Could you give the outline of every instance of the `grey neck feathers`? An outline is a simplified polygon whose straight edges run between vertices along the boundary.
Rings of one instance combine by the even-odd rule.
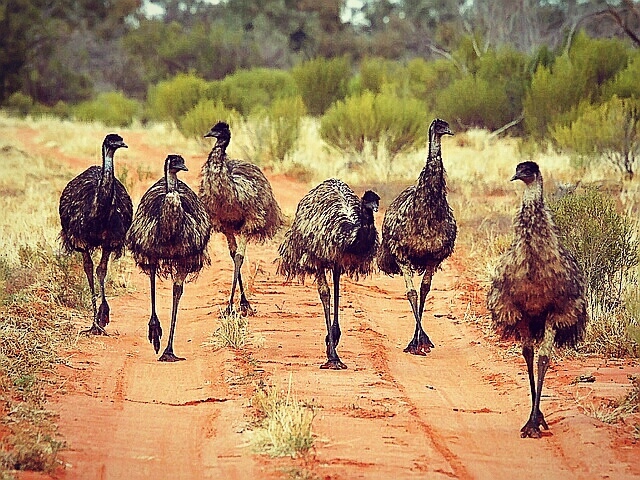
[[[178,188],[178,182],[177,173],[170,170],[166,164],[165,169],[165,177],[166,189],[166,193],[175,192]]]
[[[226,155],[226,149],[228,145],[228,141],[221,140],[217,140],[216,144],[213,147],[208,157],[207,163],[214,164],[221,164],[224,162]]]
[[[114,171],[114,163],[113,159],[115,150],[107,147],[103,147],[102,158],[102,175],[96,198],[95,209],[102,209],[112,202],[113,195]]]
[[[530,184],[526,185],[523,196],[523,208],[525,205],[544,204],[543,195],[543,181],[541,176],[539,176],[534,180]]]
[[[441,153],[441,147],[440,136],[431,133],[430,136],[428,156],[425,166],[420,175],[418,182],[418,189],[423,192],[427,193],[432,203],[446,197],[446,183]]]

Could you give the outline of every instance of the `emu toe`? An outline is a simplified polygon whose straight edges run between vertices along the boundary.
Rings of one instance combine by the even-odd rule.
[[[338,358],[334,359],[331,359],[327,360],[327,362],[320,366],[320,369],[325,369],[340,370],[347,369],[347,366]]]
[[[165,350],[162,355],[158,358],[158,361],[163,362],[174,362],[186,360],[185,358],[176,356],[173,352],[174,351]]]
[[[247,299],[243,296],[240,301],[240,307],[241,315],[244,316],[251,316],[255,315],[255,311],[251,306]]]
[[[435,348],[435,346],[426,334],[422,332],[418,337],[413,339],[403,351],[414,355],[426,356],[426,354],[430,352],[431,348]]]
[[[162,329],[159,320],[154,314],[149,321],[149,327],[148,338],[150,342],[153,346],[156,353],[156,355],[159,351],[160,345],[160,339],[162,336]]]
[[[108,335],[104,328],[101,326],[95,321],[94,321],[91,327],[80,332],[81,334],[90,335],[101,335],[108,336]]]
[[[548,426],[546,422],[542,413],[538,412],[537,418],[530,417],[526,424],[521,428],[521,438],[541,438],[542,434],[540,428],[541,425],[545,430],[548,430]]]
[[[108,305],[106,301],[103,301],[100,306],[97,313],[96,318],[97,324],[104,329],[109,322],[110,321],[109,316],[110,310]]]

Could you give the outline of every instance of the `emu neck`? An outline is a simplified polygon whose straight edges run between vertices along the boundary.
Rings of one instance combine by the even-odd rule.
[[[229,142],[224,140],[217,140],[216,144],[213,147],[208,157],[207,162],[213,166],[221,166],[226,159],[226,149]]]
[[[102,158],[102,175],[97,193],[95,207],[96,211],[105,209],[111,202],[113,197],[114,169],[114,163],[113,159],[115,150],[103,147]]]
[[[177,173],[170,170],[166,168],[165,171],[166,193],[170,193],[178,190],[178,182]]]
[[[519,236],[525,239],[527,244],[535,237],[541,235],[544,239],[547,235],[547,225],[549,222],[548,213],[545,206],[543,196],[543,185],[542,178],[538,178],[526,186],[524,191],[521,209],[515,227]]]
[[[445,173],[442,160],[441,151],[441,146],[440,137],[436,135],[431,135],[429,146],[429,151],[426,163],[420,175],[418,182],[418,190],[422,193],[426,194],[426,199],[431,203],[438,203],[446,197],[446,186]]]

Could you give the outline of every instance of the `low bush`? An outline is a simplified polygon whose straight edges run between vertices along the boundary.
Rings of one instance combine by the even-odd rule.
[[[306,111],[301,97],[290,97],[276,100],[271,106],[256,114],[253,119],[256,126],[256,139],[258,154],[264,160],[282,162],[294,149],[300,133],[301,122]]]
[[[340,57],[329,59],[320,57],[302,63],[293,68],[292,73],[297,85],[298,91],[302,98],[309,115],[318,116],[324,114],[331,104],[346,97],[348,83],[351,76],[351,66],[347,57]]]
[[[400,98],[390,94],[375,94],[365,91],[362,95],[350,97],[333,105],[321,119],[320,134],[323,140],[334,147],[344,151],[362,153],[367,143],[373,144],[375,152],[383,143],[391,157],[425,145],[428,125],[425,121],[426,114],[421,104],[410,98]]]
[[[240,115],[234,110],[226,108],[223,103],[205,99],[200,101],[192,108],[179,118],[177,125],[181,133],[186,137],[201,140],[203,137],[217,121],[227,121],[232,127],[234,122],[239,121]]]
[[[107,126],[118,127],[123,127],[130,126],[135,118],[140,115],[142,108],[140,103],[136,100],[127,98],[120,92],[106,92],[98,95],[95,99],[83,102],[72,108],[74,117],[81,121],[99,121],[103,123]]]
[[[165,121],[173,121],[174,123],[179,124],[181,117],[186,113],[192,109],[206,96],[206,92],[209,85],[207,81],[193,74],[179,74],[171,79],[160,82],[150,87],[147,96],[147,113],[150,118],[154,120]]]

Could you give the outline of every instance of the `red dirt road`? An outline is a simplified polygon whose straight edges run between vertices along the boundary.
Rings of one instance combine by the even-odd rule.
[[[160,363],[146,338],[149,315],[149,278],[136,272],[131,279],[137,292],[110,299],[111,311],[110,337],[82,338],[62,373],[67,380],[48,405],[59,414],[60,431],[69,447],[62,455],[67,467],[56,476],[69,479],[166,479],[247,478],[398,479],[413,478],[504,479],[527,478],[625,479],[640,478],[640,444],[632,441],[629,424],[610,426],[583,414],[581,406],[600,399],[622,397],[630,383],[625,375],[640,373],[638,363],[606,361],[598,358],[554,360],[546,379],[542,409],[551,429],[540,439],[520,439],[519,430],[528,417],[530,402],[524,363],[520,355],[484,335],[480,327],[465,320],[466,307],[481,308],[483,297],[467,284],[461,255],[455,254],[436,275],[425,313],[425,328],[436,346],[426,358],[402,353],[414,330],[402,279],[376,275],[357,283],[343,277],[341,304],[342,336],[338,351],[348,370],[328,371],[317,368],[324,360],[324,322],[315,283],[286,285],[275,273],[276,243],[249,245],[244,269],[256,315],[250,318],[250,331],[264,341],[243,351],[217,350],[205,345],[231,288],[232,264],[222,235],[215,234],[210,246],[212,262],[195,283],[185,284],[174,347],[176,353],[188,360],[172,364]],[[245,446],[251,415],[250,399],[259,380],[286,388],[290,379],[295,396],[316,406],[314,450],[300,459],[274,459],[254,454]],[[271,183],[284,211],[291,213],[307,187],[276,176]],[[168,335],[172,285],[166,281],[159,285],[159,316],[165,331],[162,348]],[[186,181],[195,188],[201,158],[190,158]],[[595,384],[570,384],[580,374],[595,374]]]

